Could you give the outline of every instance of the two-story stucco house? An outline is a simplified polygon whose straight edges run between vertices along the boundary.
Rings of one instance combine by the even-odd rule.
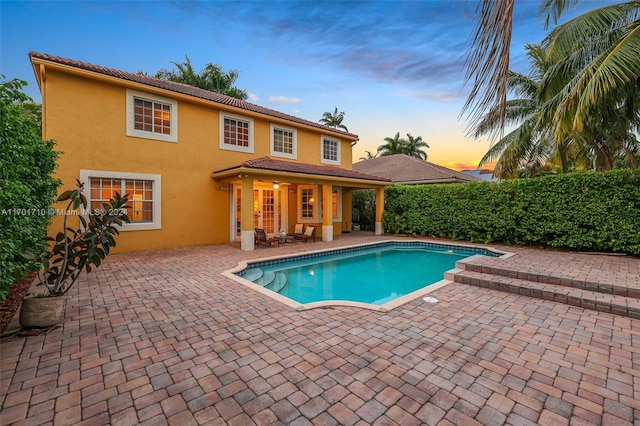
[[[124,226],[118,241],[117,251],[145,250],[240,241],[242,250],[254,250],[254,228],[263,228],[270,234],[284,229],[291,233],[296,222],[318,227],[317,235],[326,241],[351,228],[351,190],[367,188],[377,189],[377,232],[382,232],[383,189],[389,180],[352,170],[352,146],[359,140],[356,135],[233,98],[186,85],[31,51],[29,55],[42,95],[43,138],[56,140],[60,156],[57,177],[63,181],[63,189],[73,188],[76,178],[85,184],[85,193],[93,208],[98,208],[116,192],[130,194],[129,223]],[[51,225],[59,229],[59,219]]]

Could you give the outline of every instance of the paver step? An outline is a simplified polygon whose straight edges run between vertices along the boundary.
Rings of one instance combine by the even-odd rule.
[[[578,288],[538,282],[481,272],[466,270],[456,269],[449,272],[447,276],[455,282],[503,291],[557,302],[579,307],[626,316],[633,318],[640,319],[640,299],[632,297],[610,294]]]
[[[255,283],[264,287],[266,287],[273,283],[273,282],[275,278],[275,273],[272,271],[267,271],[258,279],[253,281],[255,282]]]
[[[476,264],[464,260],[456,262],[456,267],[464,270],[517,279],[528,281],[561,286],[591,291],[605,294],[609,294],[640,299],[640,284],[631,279],[621,279],[615,283],[604,283],[592,282],[585,280],[575,279],[571,277],[522,271],[503,266],[488,266],[484,264]]]

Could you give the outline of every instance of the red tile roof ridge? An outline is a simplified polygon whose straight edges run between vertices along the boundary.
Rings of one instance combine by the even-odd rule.
[[[358,138],[357,135],[334,128],[315,122],[291,115],[242,100],[218,93],[199,88],[185,84],[156,78],[141,74],[132,73],[116,69],[62,57],[32,51],[28,53],[31,59],[35,58],[52,62],[109,76],[187,95],[242,109],[301,124],[313,127],[330,132],[341,134],[353,138]]]
[[[322,165],[297,162],[293,161],[274,159],[268,156],[243,161],[238,167],[254,168],[258,169],[289,172],[295,173],[314,174],[338,177],[372,180],[384,182],[391,182],[391,180],[386,178],[357,171],[345,169],[334,165]],[[237,167],[226,169],[217,172],[229,170]]]

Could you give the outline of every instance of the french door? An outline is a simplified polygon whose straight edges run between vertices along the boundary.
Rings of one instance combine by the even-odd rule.
[[[263,228],[269,235],[279,230],[277,220],[276,191],[273,189],[254,189],[254,228]]]
[[[287,227],[287,192],[281,188],[276,190],[269,186],[262,187],[254,186],[253,195],[253,228],[263,228],[269,234],[274,234]],[[239,239],[242,227],[241,220],[241,205],[242,189],[236,185],[234,193],[234,212],[233,223],[235,223],[235,240]]]

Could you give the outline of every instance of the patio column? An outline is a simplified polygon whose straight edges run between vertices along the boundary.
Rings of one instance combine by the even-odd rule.
[[[333,189],[333,185],[329,184],[323,184],[323,216],[322,239],[324,241],[333,241],[333,199],[332,195]]]
[[[255,246],[254,233],[254,198],[253,179],[245,176],[242,182],[241,201],[241,250],[246,251],[253,251]]]
[[[384,210],[384,187],[376,189],[376,207],[375,230],[375,235],[383,235],[384,231],[382,222],[382,218]]]

